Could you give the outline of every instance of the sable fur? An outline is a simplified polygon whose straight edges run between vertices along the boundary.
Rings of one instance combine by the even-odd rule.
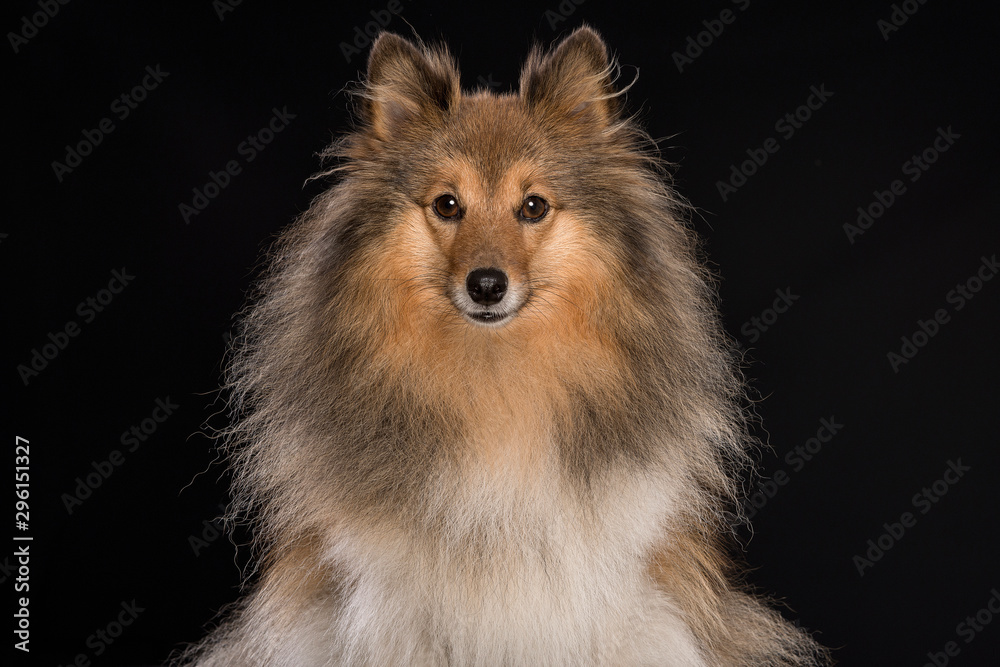
[[[374,44],[360,99],[359,128],[329,148],[337,181],[282,237],[254,305],[246,314],[229,377],[235,421],[227,436],[235,475],[234,516],[251,517],[260,555],[259,579],[221,627],[183,659],[201,665],[810,665],[827,663],[826,651],[740,587],[724,546],[737,498],[736,472],[747,463],[741,382],[714,307],[713,284],[645,134],[621,113],[615,66],[597,33],[582,27],[549,52],[535,48],[525,62],[518,94],[463,93],[449,52],[384,33]],[[463,320],[450,296],[476,262],[503,264],[528,300],[511,322],[495,330]],[[509,208],[528,188],[545,191],[553,207],[546,227],[519,224]],[[458,188],[469,214],[454,227],[435,223],[427,211],[435,195]]]

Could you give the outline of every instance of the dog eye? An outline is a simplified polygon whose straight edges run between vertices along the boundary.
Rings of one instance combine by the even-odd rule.
[[[521,218],[532,221],[538,221],[546,215],[549,209],[548,203],[540,197],[536,196],[530,196],[525,199],[519,212]]]
[[[445,194],[435,199],[433,203],[433,208],[436,214],[442,218],[452,220],[458,220],[461,216],[461,209],[457,200],[453,195]]]

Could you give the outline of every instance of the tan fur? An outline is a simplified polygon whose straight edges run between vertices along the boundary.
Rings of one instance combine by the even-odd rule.
[[[517,94],[461,93],[455,64],[447,53],[385,34],[374,44],[360,108],[360,128],[330,148],[338,181],[283,237],[244,326],[230,372],[235,421],[228,440],[235,473],[234,515],[252,521],[262,559],[255,588],[219,629],[184,658],[203,667],[229,665],[809,665],[826,663],[826,652],[739,585],[722,540],[736,499],[735,475],[747,463],[740,381],[714,308],[711,278],[698,259],[696,243],[642,131],[622,116],[613,63],[596,32],[583,27],[546,54],[537,49],[528,56]],[[489,327],[469,320],[465,279],[474,268],[500,268],[509,279],[503,324]],[[433,212],[434,200],[445,193],[457,197],[463,214],[452,221]],[[528,196],[545,199],[549,213],[534,222],[518,217]]]

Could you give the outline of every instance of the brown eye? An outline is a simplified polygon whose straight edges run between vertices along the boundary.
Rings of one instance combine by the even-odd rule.
[[[547,202],[539,196],[530,196],[525,199],[519,212],[521,218],[531,221],[538,221],[546,215],[549,209]]]
[[[458,203],[457,198],[449,194],[445,194],[435,199],[433,203],[433,208],[436,214],[442,218],[452,220],[458,220],[461,216],[461,209]]]

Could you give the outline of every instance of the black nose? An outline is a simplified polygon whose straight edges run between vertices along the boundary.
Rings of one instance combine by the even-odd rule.
[[[507,276],[503,271],[493,268],[478,268],[469,273],[466,281],[467,291],[472,300],[478,304],[485,305],[492,305],[501,301],[507,289]]]

